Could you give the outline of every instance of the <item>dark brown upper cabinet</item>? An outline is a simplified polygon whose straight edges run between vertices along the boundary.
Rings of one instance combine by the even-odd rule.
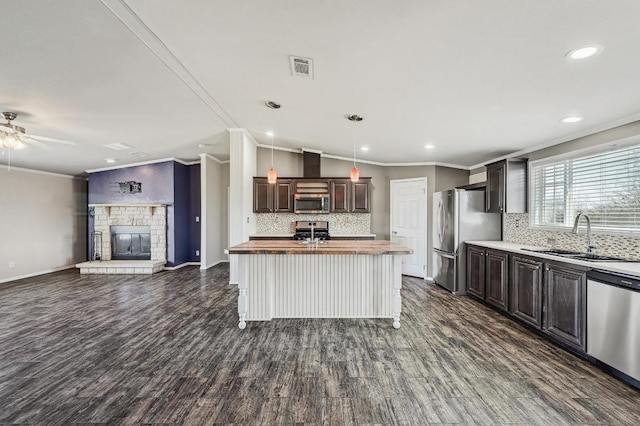
[[[358,182],[353,182],[349,179],[331,179],[330,204],[332,213],[370,213],[370,199],[371,185],[370,178],[361,178]]]
[[[351,185],[351,181],[348,179],[331,179],[330,204],[330,211],[333,213],[345,213],[350,212]]]
[[[506,159],[486,166],[487,179],[486,192],[486,211],[497,213],[527,213],[527,160],[517,159]]]
[[[289,213],[294,212],[293,202],[295,193],[314,194],[329,193],[331,213],[369,213],[371,209],[371,178],[362,178],[357,182],[353,182],[349,179],[343,178],[314,178],[310,179],[300,178],[279,178],[275,184],[268,184],[266,177],[254,177],[254,213]]]
[[[281,213],[288,212],[293,212],[293,181],[290,179],[278,179],[276,184],[269,184],[266,178],[260,177],[254,177],[254,213],[270,213],[277,212]]]

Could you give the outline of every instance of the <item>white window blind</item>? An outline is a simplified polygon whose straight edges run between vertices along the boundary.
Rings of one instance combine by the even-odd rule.
[[[563,228],[571,228],[576,215],[580,212],[588,214],[592,223],[592,228],[617,232],[640,232],[640,145],[630,147],[582,156],[583,157],[533,163],[530,168],[531,184],[530,200],[531,222],[532,226]]]

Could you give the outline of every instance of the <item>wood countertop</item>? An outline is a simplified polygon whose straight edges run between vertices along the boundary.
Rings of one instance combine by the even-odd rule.
[[[413,254],[412,250],[404,246],[394,244],[390,241],[376,240],[327,241],[322,244],[318,244],[318,248],[312,250],[303,242],[291,240],[254,240],[228,248],[228,254],[269,254],[334,255],[402,255]]]

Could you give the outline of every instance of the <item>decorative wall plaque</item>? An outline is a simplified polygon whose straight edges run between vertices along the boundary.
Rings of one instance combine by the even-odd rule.
[[[142,192],[141,187],[141,182],[129,181],[125,181],[127,182],[118,182],[119,188],[121,193],[132,194],[138,193]]]

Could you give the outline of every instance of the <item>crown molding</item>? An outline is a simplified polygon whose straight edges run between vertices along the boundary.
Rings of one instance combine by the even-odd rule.
[[[401,163],[387,163],[361,159],[357,159],[356,163],[366,164],[385,167],[422,166],[437,166],[461,169],[464,170],[471,170],[471,168],[467,166],[438,162],[423,162]],[[301,154],[305,151],[320,153],[321,157],[326,158],[350,162],[353,162],[353,158],[329,154],[323,153],[325,152],[305,148],[299,149],[295,149],[278,146],[273,146],[274,150],[289,152],[299,154]],[[258,144],[258,147],[271,150],[271,145]]]
[[[23,172],[57,177],[74,179],[83,180],[88,180],[88,177],[70,175],[51,172],[39,170],[24,168],[11,166],[11,168],[7,169],[1,168],[0,171],[10,173],[13,171]]]
[[[517,151],[504,156],[499,157],[471,166],[469,170],[482,167],[488,164],[510,158],[518,157],[524,155],[553,146],[587,137],[601,132],[623,126],[634,122],[640,120],[640,113],[598,126],[591,127],[588,129],[573,133],[566,136],[541,143],[532,147]]]
[[[172,157],[171,158],[167,158],[133,163],[123,164],[115,166],[111,166],[100,168],[85,170],[86,173],[92,173],[120,169],[133,167],[145,165],[161,163],[173,161],[173,162],[177,162],[184,165],[189,165],[189,163],[183,161]]]

